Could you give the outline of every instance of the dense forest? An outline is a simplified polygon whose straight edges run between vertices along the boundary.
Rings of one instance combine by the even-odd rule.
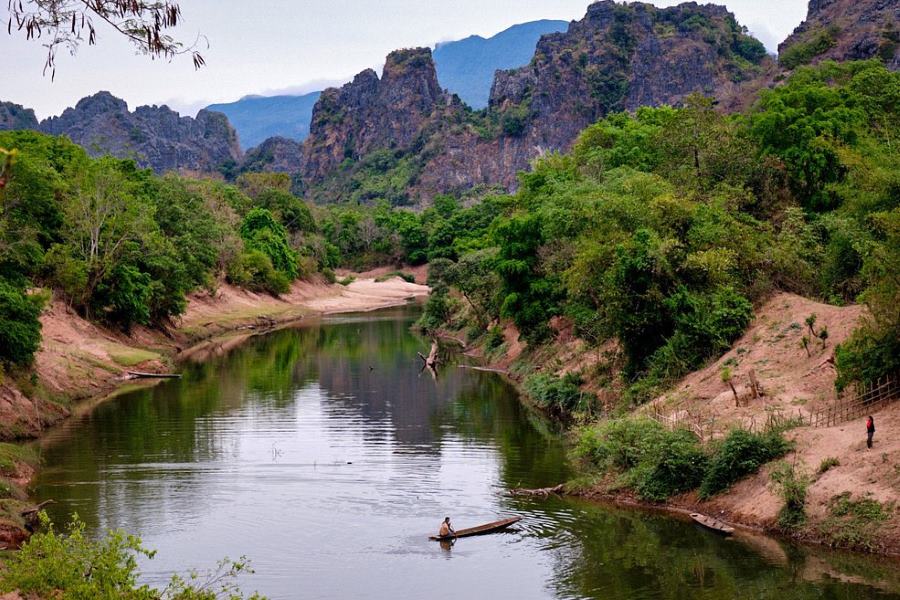
[[[708,99],[695,95],[682,107],[646,108],[612,115],[583,131],[570,153],[546,155],[520,176],[519,192],[470,201],[442,195],[422,213],[391,208],[387,200],[364,205],[311,206],[292,194],[287,175],[246,173],[233,184],[169,175],[159,177],[127,160],[92,157],[65,138],[24,131],[0,133],[3,160],[0,226],[0,359],[9,366],[29,364],[41,341],[38,317],[51,289],[83,316],[126,331],[135,324],[163,324],[184,311],[188,293],[227,282],[256,291],[283,294],[293,281],[320,273],[333,281],[333,268],[430,263],[433,291],[422,323],[425,328],[467,329],[470,336],[496,346],[500,319],[511,319],[532,346],[550,340],[552,317],[570,318],[579,336],[596,347],[614,338],[622,346],[628,400],[638,402],[728,347],[747,327],[756,303],[778,289],[839,303],[865,302],[871,310],[866,323],[837,353],[838,385],[874,378],[897,367],[900,354],[900,158],[894,147],[899,136],[900,76],[874,61],[803,67],[741,114],[725,115]]]

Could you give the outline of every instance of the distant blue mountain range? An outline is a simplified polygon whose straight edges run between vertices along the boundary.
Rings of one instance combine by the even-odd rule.
[[[513,26],[487,39],[479,36],[471,36],[462,40],[438,44],[433,54],[439,80],[442,86],[456,94],[472,108],[481,109],[487,106],[495,71],[501,69],[511,69],[528,64],[534,55],[536,45],[542,35],[566,30],[569,22],[553,20],[541,20]]]
[[[433,54],[439,80],[442,86],[456,94],[471,107],[481,109],[487,106],[495,70],[510,69],[528,64],[533,56],[536,45],[541,35],[565,30],[569,24],[565,21],[541,20],[517,25],[486,39],[479,36],[471,36],[462,40],[438,44]],[[308,136],[313,107],[320,93],[315,92],[304,95],[260,96],[249,96],[234,102],[209,105],[207,110],[223,112],[237,131],[241,147],[245,150],[258,145],[269,137],[280,136],[299,141],[303,140]]]
[[[321,93],[317,91],[303,95],[263,96],[248,96],[234,102],[209,105],[207,110],[223,112],[237,131],[241,148],[245,150],[258,145],[269,137],[280,136],[300,141],[308,136],[313,108]]]

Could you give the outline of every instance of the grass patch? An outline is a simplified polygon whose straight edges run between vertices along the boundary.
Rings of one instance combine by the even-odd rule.
[[[7,475],[15,473],[17,463],[25,463],[31,466],[38,466],[40,459],[37,449],[31,446],[22,445],[7,443],[0,443],[0,473]]]
[[[883,504],[870,498],[853,499],[850,491],[833,497],[829,502],[829,515],[820,526],[821,533],[834,545],[854,549],[871,551],[876,549],[875,536],[881,524],[889,519],[895,508],[893,503]]]
[[[384,282],[396,277],[400,278],[408,283],[415,283],[415,275],[401,271],[393,271],[391,272],[380,276],[375,279],[376,282]]]
[[[834,457],[827,457],[822,460],[817,470],[817,474],[821,475],[825,473],[831,469],[837,467],[841,464],[838,458]]]
[[[149,361],[160,359],[161,357],[158,353],[138,348],[131,348],[123,345],[113,344],[107,346],[106,350],[112,360],[119,365],[125,367],[131,367]]]
[[[347,276],[347,277],[339,279],[337,279],[337,283],[343,286],[347,286],[354,282],[357,278],[354,276]]]

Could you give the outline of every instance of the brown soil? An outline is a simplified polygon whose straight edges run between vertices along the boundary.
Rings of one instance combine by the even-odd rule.
[[[864,309],[859,306],[835,307],[783,292],[756,309],[754,320],[744,336],[725,354],[706,367],[687,376],[666,393],[640,409],[640,413],[656,412],[679,419],[701,430],[706,439],[717,438],[736,426],[761,430],[770,420],[807,416],[835,399],[833,354],[835,346],[845,340],[856,327]],[[853,499],[870,498],[887,505],[891,517],[881,525],[871,541],[874,550],[900,555],[900,441],[900,402],[874,413],[877,429],[874,449],[866,450],[864,418],[829,428],[796,427],[785,434],[796,442],[796,450],[785,458],[811,477],[806,504],[809,525],[796,535],[810,541],[827,542],[817,528],[830,515],[829,502],[836,496],[849,491]],[[514,326],[506,325],[504,332],[508,349],[503,357],[492,357],[489,366],[506,370],[516,381],[529,372],[542,371],[557,373],[580,372],[586,378],[585,389],[597,393],[604,406],[615,405],[620,391],[611,387],[609,373],[602,375],[598,365],[617,365],[618,348],[614,341],[594,350],[573,335],[569,324],[560,318],[552,323],[556,336],[555,342],[530,353],[519,340]],[[708,502],[700,502],[695,492],[671,499],[665,509],[710,513],[737,525],[753,529],[773,531],[783,502],[770,483],[771,465]],[[608,492],[609,487],[602,483],[578,495],[630,504],[642,504],[628,491]],[[809,356],[800,341],[804,336],[813,338],[804,320],[816,313],[815,332],[827,327],[829,334],[825,347],[816,339],[809,343]],[[739,407],[729,386],[721,380],[721,372],[728,366],[740,399]],[[749,383],[749,371],[753,370],[764,394],[754,400]],[[820,475],[815,472],[825,458],[836,458],[841,464]],[[474,347],[468,353],[479,354]]]

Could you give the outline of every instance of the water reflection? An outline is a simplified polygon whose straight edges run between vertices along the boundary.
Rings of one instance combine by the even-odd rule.
[[[768,538],[726,540],[669,517],[557,499],[547,501],[507,496],[506,488],[552,486],[570,475],[561,441],[519,403],[512,388],[496,375],[448,367],[437,381],[420,372],[416,351],[427,351],[428,343],[408,331],[415,314],[406,309],[313,323],[255,338],[236,350],[201,363],[186,365],[184,379],[123,395],[59,430],[44,443],[47,466],[37,483],[37,496],[57,499],[52,516],[60,521],[76,510],[92,530],[120,527],[139,533],[160,555],[143,568],[153,582],[189,565],[203,567],[223,556],[250,555],[258,572],[247,584],[274,598],[459,598],[768,598],[833,598],[886,597],[900,589],[897,563],[790,547]],[[447,513],[462,528],[514,513],[525,517],[514,532],[444,544],[426,540]]]

